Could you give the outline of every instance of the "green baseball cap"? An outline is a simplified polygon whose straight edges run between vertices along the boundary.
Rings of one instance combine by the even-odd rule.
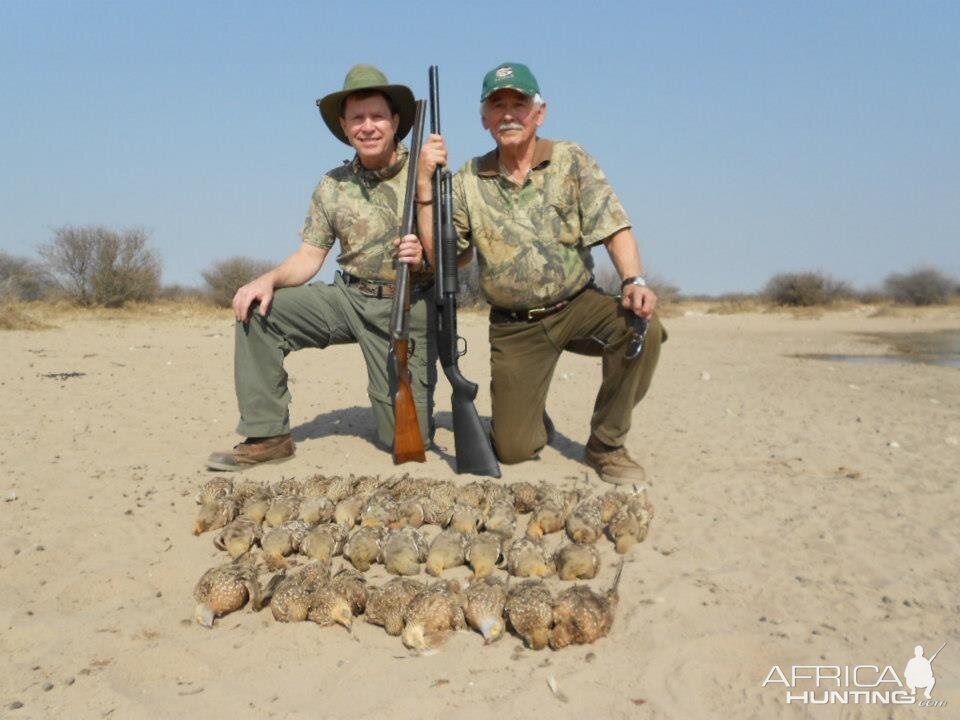
[[[342,104],[346,97],[358,91],[380,91],[391,99],[393,107],[399,115],[399,123],[396,135],[401,139],[407,134],[413,125],[415,114],[415,98],[410,88],[403,85],[390,84],[384,74],[375,66],[367,64],[359,64],[352,67],[346,75],[342,90],[331,93],[315,101],[327,126],[336,137],[346,144],[350,144],[339,123]]]
[[[540,92],[536,78],[526,65],[518,63],[502,63],[485,75],[483,82],[481,97],[481,102],[485,101],[492,93],[504,88],[510,88],[532,97]]]

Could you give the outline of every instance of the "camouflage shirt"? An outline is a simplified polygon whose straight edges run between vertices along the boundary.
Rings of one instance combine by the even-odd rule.
[[[476,248],[482,292],[492,305],[510,309],[527,309],[553,304],[568,297],[586,285],[592,278],[591,246],[632,225],[600,167],[580,146],[572,142],[537,139],[531,172],[523,184],[519,185],[502,170],[496,150],[467,162],[454,179],[454,221],[461,239],[460,251],[472,245]]]
[[[321,248],[330,249],[336,240],[340,240],[341,251],[336,261],[350,274],[366,279],[393,282],[396,277],[396,250],[393,243],[400,233],[402,207],[406,186],[408,149],[400,143],[397,148],[397,161],[386,168],[373,171],[364,168],[357,157],[325,174],[313,194],[308,215],[301,231],[303,241]]]

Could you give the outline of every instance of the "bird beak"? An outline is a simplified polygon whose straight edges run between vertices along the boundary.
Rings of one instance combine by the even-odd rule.
[[[210,607],[200,604],[195,608],[195,621],[200,625],[208,629],[213,628],[214,616],[214,611]]]

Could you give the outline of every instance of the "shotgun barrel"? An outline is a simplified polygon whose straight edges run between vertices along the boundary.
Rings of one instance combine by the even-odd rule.
[[[451,399],[457,473],[501,477],[500,468],[488,435],[475,407],[478,386],[463,376],[458,366],[458,358],[466,352],[466,342],[458,336],[456,314],[456,297],[458,290],[457,257],[457,233],[453,223],[452,174],[438,166],[433,179],[434,196],[433,233],[436,256],[436,273],[435,292],[437,319],[437,351],[443,371],[453,389]],[[429,91],[432,133],[440,135],[439,82],[438,66],[434,65],[429,68]]]

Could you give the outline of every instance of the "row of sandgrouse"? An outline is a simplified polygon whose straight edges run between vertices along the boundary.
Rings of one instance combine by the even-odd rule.
[[[616,586],[601,596],[578,584],[554,599],[546,585],[532,580],[509,588],[489,575],[500,562],[511,575],[541,578],[556,572],[562,580],[594,578],[601,560],[594,543],[606,534],[620,554],[645,537],[653,511],[643,490],[613,491],[591,497],[577,490],[561,490],[547,484],[474,482],[461,486],[451,482],[405,477],[326,477],[318,475],[306,481],[286,480],[271,485],[220,478],[204,483],[196,500],[201,505],[193,532],[221,529],[214,543],[235,561],[208,571],[196,586],[197,621],[210,627],[214,617],[239,608],[248,600],[255,609],[269,600],[274,616],[281,620],[310,619],[326,624],[337,622],[349,626],[350,618],[365,611],[368,621],[383,625],[392,634],[402,634],[407,645],[422,650],[447,631],[470,624],[489,641],[502,634],[504,616],[531,647],[562,647],[573,642],[590,642],[608,631],[616,603]],[[440,576],[446,568],[469,563],[475,579],[464,590],[455,582],[438,582],[428,587],[405,576],[419,574],[421,562],[431,575]],[[361,574],[377,561],[398,577],[381,588],[368,588]],[[572,541],[551,554],[544,547],[542,536],[564,530]],[[341,553],[357,570],[345,569],[330,578],[330,560]],[[315,561],[292,574],[285,572],[295,551]],[[428,544],[420,528],[428,523],[446,528]],[[261,572],[284,569],[262,588],[258,579]],[[529,516],[522,538],[513,539],[521,514]],[[409,620],[428,611],[443,617],[426,623]],[[380,607],[395,607],[392,614]]]
[[[331,576],[329,561],[312,561],[290,574],[275,575],[265,587],[260,584],[256,556],[249,556],[208,570],[195,587],[196,621],[211,628],[215,617],[238,609],[248,602],[255,611],[268,602],[275,620],[282,622],[312,621],[322,626],[340,624],[350,630],[354,617],[363,615],[367,622],[384,628],[389,635],[400,636],[406,647],[419,651],[437,648],[453,633],[468,626],[482,635],[487,645],[503,636],[508,624],[531,649],[560,648],[573,644],[588,644],[610,632],[618,602],[618,587],[622,564],[610,589],[600,594],[585,585],[575,584],[554,596],[542,579],[529,579],[512,585],[494,577],[475,578],[465,587],[453,580],[438,580],[429,584],[407,577],[396,577],[378,587],[370,586],[362,574],[351,568],[344,568]]]

